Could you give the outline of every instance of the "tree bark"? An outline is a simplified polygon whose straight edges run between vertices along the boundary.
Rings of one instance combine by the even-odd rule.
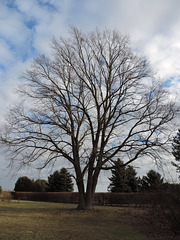
[[[77,209],[80,210],[85,210],[92,209],[96,186],[97,185],[97,181],[95,181],[91,173],[91,175],[88,179],[90,180],[87,182],[87,186],[86,193],[84,187],[83,179],[82,179],[78,181],[77,182],[79,193],[79,201]]]
[[[93,205],[94,193],[96,191],[92,192],[92,188],[89,188],[85,193],[84,189],[84,185],[82,181],[78,183],[77,182],[79,193],[79,200],[77,209],[80,210],[86,210],[91,209]]]
[[[79,194],[79,198],[78,205],[77,209],[80,210],[84,210],[86,209],[85,198],[85,191],[84,186],[83,175],[81,171],[80,167],[77,163],[77,165],[75,165],[76,177],[76,183],[78,188]]]
[[[84,193],[82,193],[79,189],[79,199],[77,209],[80,210],[86,210],[85,198]]]

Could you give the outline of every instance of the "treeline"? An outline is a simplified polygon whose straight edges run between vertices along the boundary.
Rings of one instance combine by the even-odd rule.
[[[71,175],[66,168],[62,168],[60,171],[56,171],[48,177],[48,180],[39,179],[35,180],[34,179],[30,179],[26,176],[20,177],[15,184],[15,186],[14,191],[25,192],[72,192],[73,190],[73,183]]]
[[[161,174],[152,169],[148,171],[148,173],[141,178],[137,176],[137,172],[136,172],[134,167],[129,165],[124,165],[123,161],[119,160],[118,159],[115,163],[115,168],[111,170],[112,174],[112,176],[108,179],[110,180],[110,184],[108,187],[108,191],[113,192],[153,192],[170,190],[177,189],[175,190],[180,189],[180,185],[178,184],[172,184],[164,181],[164,179],[161,175]]]
[[[147,174],[141,178],[137,176],[137,172],[136,172],[134,167],[129,165],[126,167],[122,161],[118,160],[115,164],[115,168],[112,171],[112,175],[109,179],[111,184],[107,187],[109,192],[120,192],[124,193],[133,192],[153,192],[171,190],[179,188],[180,190],[180,184],[172,184],[165,182],[163,177],[159,173],[154,170],[149,170]],[[60,171],[56,171],[48,177],[48,180],[39,179],[35,180],[34,179],[30,179],[26,176],[20,177],[15,184],[14,191],[23,192],[73,192],[74,186],[71,175],[66,168],[62,168]]]

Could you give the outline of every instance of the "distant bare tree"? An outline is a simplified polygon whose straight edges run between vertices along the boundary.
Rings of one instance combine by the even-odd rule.
[[[99,175],[101,170],[111,169],[118,156],[126,165],[141,157],[147,156],[159,160],[160,149],[165,149],[165,144],[168,140],[169,129],[168,125],[173,118],[175,105],[168,97],[168,92],[160,82],[156,80],[148,62],[146,58],[137,56],[130,47],[128,37],[120,34],[116,31],[101,31],[97,30],[86,34],[72,26],[70,39],[53,40],[51,46],[53,51],[50,59],[43,55],[35,59],[31,68],[24,75],[24,81],[18,89],[22,102],[11,109],[6,123],[1,132],[1,143],[7,147],[12,153],[11,163],[18,161],[21,166],[35,162],[40,163],[39,168],[44,168],[49,164],[64,159],[68,160],[74,168],[76,181],[79,192],[79,209],[87,209],[91,207]],[[41,158],[47,160],[42,163]]]

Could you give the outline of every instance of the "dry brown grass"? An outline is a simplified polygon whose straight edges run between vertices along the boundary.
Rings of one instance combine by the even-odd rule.
[[[1,202],[0,205],[0,240],[14,239],[23,240],[44,240],[48,239],[59,240],[85,240],[126,240],[151,240],[155,239],[141,229],[137,229],[137,227],[132,220],[135,213],[125,208],[111,207],[95,207],[95,209],[88,211],[75,211],[76,205],[66,204],[51,203],[37,202],[13,201],[8,204]],[[141,213],[137,211],[136,215]]]

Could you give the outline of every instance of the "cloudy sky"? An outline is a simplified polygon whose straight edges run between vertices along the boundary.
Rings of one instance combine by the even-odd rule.
[[[180,0],[80,0],[0,0],[0,122],[4,121],[4,116],[10,105],[17,99],[13,89],[17,86],[21,74],[31,63],[33,58],[42,53],[49,55],[50,51],[50,41],[54,35],[56,38],[68,36],[69,26],[74,25],[84,31],[88,31],[93,30],[96,26],[100,29],[108,28],[117,30],[124,34],[129,34],[134,49],[138,52],[147,56],[160,77],[171,81],[171,91],[178,91],[180,88],[179,76],[180,76]],[[38,177],[37,175],[32,175],[32,171],[22,172],[15,174],[7,169],[8,162],[3,155],[1,155],[0,168],[0,184],[4,189],[13,190],[15,182],[20,175],[24,174],[29,176]],[[106,191],[108,182],[105,176],[101,176],[98,191]],[[148,171],[144,165],[139,171]]]

